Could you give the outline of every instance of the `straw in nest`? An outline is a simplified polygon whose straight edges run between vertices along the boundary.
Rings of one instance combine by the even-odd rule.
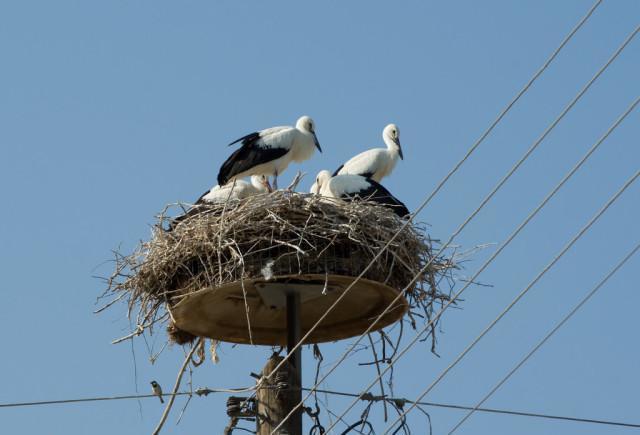
[[[201,206],[168,232],[170,219],[166,208],[159,217],[151,239],[140,244],[132,255],[116,255],[116,269],[108,282],[107,293],[128,298],[129,315],[137,308],[136,329],[130,336],[137,335],[159,323],[168,323],[167,309],[186,295],[204,288],[214,287],[243,279],[298,274],[329,274],[358,276],[397,232],[397,236],[362,277],[399,289],[407,288],[406,295],[413,313],[417,309],[429,317],[434,303],[449,298],[437,285],[455,266],[451,258],[433,258],[433,241],[427,237],[425,224],[407,224],[388,209],[367,201],[353,202],[334,201],[314,195],[280,191],[250,197],[241,201]],[[192,340],[193,336],[169,324],[170,339],[181,344]],[[423,274],[418,273],[430,261],[429,266]]]

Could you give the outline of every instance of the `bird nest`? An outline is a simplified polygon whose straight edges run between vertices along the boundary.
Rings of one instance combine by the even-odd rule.
[[[128,299],[129,316],[136,323],[134,331],[126,339],[152,329],[159,324],[166,325],[172,341],[182,344],[193,339],[192,335],[178,329],[171,319],[171,309],[185,297],[207,288],[215,288],[234,282],[257,278],[268,280],[278,276],[327,275],[358,276],[364,271],[363,278],[380,283],[404,293],[409,305],[409,315],[429,318],[435,304],[448,299],[448,292],[438,289],[443,278],[447,278],[456,266],[453,260],[445,256],[433,256],[436,242],[426,235],[426,225],[400,219],[389,209],[367,201],[352,202],[332,201],[315,195],[278,191],[273,193],[254,196],[232,203],[199,205],[177,224],[169,215],[170,206],[160,214],[151,239],[141,243],[131,255],[116,254],[115,270],[109,279],[106,293],[119,299]],[[376,255],[388,244],[380,256]]]

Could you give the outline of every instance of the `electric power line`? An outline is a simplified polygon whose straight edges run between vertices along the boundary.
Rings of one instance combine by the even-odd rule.
[[[477,214],[540,144],[600,76],[619,55],[640,30],[640,25],[631,33],[606,62],[571,101],[526,152],[522,158],[518,161],[485,198],[478,207],[453,234],[434,257],[435,258],[439,255]],[[462,289],[454,295],[428,323],[412,342],[409,347],[415,343],[420,335],[438,320],[441,315],[475,279],[475,278],[520,231],[548,200],[548,196],[538,209],[531,214],[503,245]],[[398,295],[349,348],[316,385],[324,381],[344,360],[349,353],[373,327],[394,305],[411,285],[411,284],[402,290]],[[293,414],[310,395],[309,393],[305,398],[294,407],[281,423],[281,426]],[[430,260],[415,277],[413,281],[428,268],[432,261]],[[376,381],[391,367],[387,366]],[[401,357],[408,348],[397,357]],[[356,403],[353,402],[347,411]]]
[[[640,243],[639,243],[586,295],[582,299],[543,339],[539,341],[537,345],[528,353],[524,356],[518,364],[511,370],[459,421],[449,433],[449,435],[453,433],[476,411],[529,359],[552,336],[589,300],[640,248]]]
[[[377,396],[362,394],[357,394],[337,391],[324,389],[302,388],[303,391],[314,391],[338,396],[351,397],[367,401],[384,401],[407,404],[414,404],[431,407],[461,410],[483,412],[488,413],[548,419],[597,424],[627,427],[636,428],[640,428],[640,423],[619,422],[608,420],[555,415],[522,411],[500,409],[496,408],[476,407],[436,402],[430,402],[422,401],[416,402],[403,398],[398,398]]]
[[[548,67],[574,35],[590,17],[597,8],[602,2],[602,0],[597,0],[588,11],[561,42],[551,55],[525,85],[507,105],[498,116],[476,141],[459,162],[452,168],[431,193],[420,205],[393,237],[382,247],[366,267],[325,312],[294,347],[290,353],[293,354],[351,289],[364,275],[374,263],[390,245],[402,231],[407,226],[412,222],[415,217],[431,200],[435,196],[454,173],[460,168],[515,104],[537,79]],[[266,378],[269,379],[291,357],[288,353],[272,371]]]
[[[85,398],[67,399],[40,401],[22,402],[0,403],[0,408],[22,407],[77,403],[90,402],[133,399],[156,398],[160,396],[153,394],[139,394],[135,395],[109,396]],[[212,389],[208,388],[200,388],[192,392],[189,391],[172,393],[162,393],[163,397],[179,396],[190,395],[206,396],[211,393],[239,393],[253,391],[256,387],[251,387],[247,388],[230,389],[216,388]]]
[[[640,424],[599,419],[564,416],[494,408],[474,407],[454,404],[434,402],[418,402],[418,405],[440,408],[459,410],[474,410],[478,412],[538,418],[560,420],[607,425],[640,428]],[[98,397],[40,401],[6,403],[0,404],[0,408],[18,407],[39,406],[104,401],[158,398],[153,394],[143,394],[139,395],[107,396]],[[372,396],[325,389],[314,389],[320,393],[338,396],[360,398],[364,400],[378,401],[382,400],[400,403],[414,403],[409,400],[402,398]],[[211,393],[233,393],[244,392],[254,389],[252,388],[231,389],[213,388],[200,388],[192,392],[188,391],[178,392],[174,394],[169,393],[163,394],[163,397],[174,396],[189,396],[194,395],[205,396]],[[302,388],[303,391],[312,391],[312,388]]]
[[[551,198],[568,179],[582,166],[591,155],[600,145],[619,125],[636,107],[640,101],[640,97],[635,100],[604,134],[589,150],[582,158],[554,189],[550,193],[536,210],[534,213]],[[452,364],[441,374],[431,386],[431,390],[464,356],[484,335],[489,330],[485,330]],[[515,302],[514,301],[502,315],[504,315],[522,296],[521,294]],[[494,257],[506,246],[506,242],[494,253]],[[474,281],[480,273],[476,273],[469,281]],[[484,268],[484,266],[478,271],[481,272]],[[510,237],[507,241],[508,241],[512,238]],[[488,260],[491,261],[493,257]]]
[[[435,386],[448,372],[452,368],[474,347],[476,343],[498,323],[506,314],[557,262],[584,234],[620,196],[640,175],[640,171],[637,171],[605,204],[589,221],[586,225],[581,228],[578,232],[561,250],[520,293],[482,332],[456,359],[456,360],[445,369],[427,389],[422,392],[417,400],[421,400],[424,396],[430,392]],[[402,415],[406,415],[414,407],[412,406],[408,409],[403,411]],[[391,425],[395,424],[398,420],[395,420]],[[385,434],[389,432],[388,429]]]

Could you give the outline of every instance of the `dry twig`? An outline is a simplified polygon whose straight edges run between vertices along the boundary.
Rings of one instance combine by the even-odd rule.
[[[108,286],[105,295],[118,299],[126,295],[130,316],[136,312],[132,321],[137,328],[117,342],[136,337],[159,323],[166,324],[169,319],[166,311],[185,296],[227,283],[250,278],[270,278],[282,275],[308,274],[357,276],[396,232],[400,234],[363,277],[396,288],[402,288],[411,283],[413,277],[427,262],[431,262],[429,269],[413,283],[412,289],[406,293],[413,316],[418,308],[428,318],[435,304],[448,300],[448,294],[441,292],[438,283],[450,275],[456,264],[450,257],[433,258],[434,241],[426,236],[426,224],[415,223],[402,229],[404,222],[388,209],[365,201],[347,203],[295,192],[277,191],[237,201],[199,206],[188,210],[188,217],[176,224],[169,215],[174,206],[169,206],[160,214],[151,239],[141,243],[132,255],[115,254],[115,272],[106,281]],[[181,345],[196,338],[182,333],[169,321],[170,338]]]
[[[153,433],[153,435],[158,435],[160,432],[166,420],[175,400],[176,394],[180,386],[181,381],[182,377],[196,350],[200,347],[203,340],[201,337],[192,347],[190,351],[187,355],[178,373],[177,379],[164,411],[158,424],[156,428]]]

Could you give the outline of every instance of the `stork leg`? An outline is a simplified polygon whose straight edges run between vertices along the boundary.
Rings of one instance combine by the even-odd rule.
[[[277,182],[278,173],[277,170],[274,174],[273,183],[273,190],[277,190],[278,189]]]

